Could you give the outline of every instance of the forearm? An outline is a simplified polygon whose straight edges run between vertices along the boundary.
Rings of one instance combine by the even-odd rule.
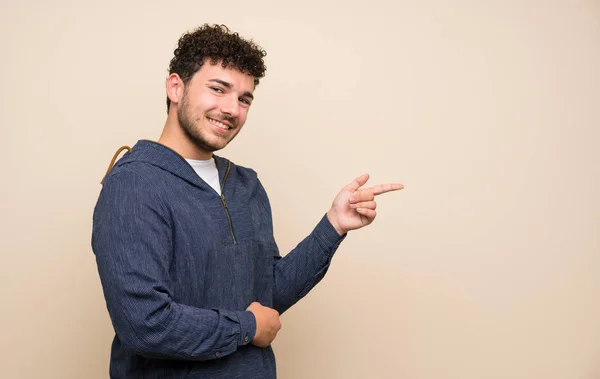
[[[307,294],[325,275],[329,267],[332,257],[345,236],[340,236],[325,215],[309,236],[299,243],[296,248],[282,258],[277,257],[274,264],[274,307],[280,314],[284,312]]]
[[[214,359],[226,356],[236,351],[239,346],[246,345],[253,339],[256,329],[256,322],[251,312],[245,311],[231,311],[202,309],[172,302],[152,314],[133,309],[136,305],[132,304],[132,309],[113,310],[110,312],[117,335],[124,346],[137,354],[148,357],[199,361]]]
[[[232,311],[199,308],[174,302],[168,292],[156,281],[135,280],[124,281],[125,276],[115,268],[100,262],[100,270],[108,311],[117,336],[124,347],[142,356],[157,358],[189,360],[206,360],[219,358],[233,353],[239,346],[248,344],[254,337],[256,330],[256,320],[250,311]]]

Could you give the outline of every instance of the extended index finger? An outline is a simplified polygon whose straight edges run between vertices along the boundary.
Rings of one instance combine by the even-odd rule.
[[[391,183],[387,184],[382,184],[370,187],[368,190],[372,191],[373,195],[378,195],[389,192],[403,189],[405,187],[401,184],[397,183]]]

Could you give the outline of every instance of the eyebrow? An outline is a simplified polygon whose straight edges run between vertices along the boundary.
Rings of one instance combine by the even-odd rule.
[[[214,82],[219,84],[227,88],[228,89],[232,89],[233,87],[233,85],[231,83],[224,81],[220,79],[210,79],[209,82]],[[243,93],[242,96],[247,97],[251,99],[254,99],[254,97],[252,93],[248,91],[247,91]]]

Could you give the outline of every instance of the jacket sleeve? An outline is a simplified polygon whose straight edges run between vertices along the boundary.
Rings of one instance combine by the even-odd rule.
[[[152,189],[138,174],[122,170],[107,177],[95,208],[93,219],[92,244],[109,314],[117,336],[125,348],[145,357],[190,360],[208,360],[226,356],[236,351],[239,346],[248,344],[254,337],[256,326],[254,315],[248,311],[229,311],[217,309],[202,309],[174,302],[169,285],[169,266],[172,259],[172,234],[171,223],[166,208]]]
[[[341,242],[345,239],[346,235],[340,236],[329,221],[325,214],[310,234],[296,246],[293,250],[283,257],[276,251],[273,265],[274,275],[273,298],[274,309],[282,314],[306,295],[313,288],[318,284],[325,275],[329,267],[334,254]],[[259,189],[263,191],[268,205],[268,199],[264,189],[261,184]],[[270,205],[269,205],[269,216],[272,221]]]

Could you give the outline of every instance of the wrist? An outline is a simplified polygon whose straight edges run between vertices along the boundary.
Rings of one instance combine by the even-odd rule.
[[[342,236],[346,233],[346,231],[342,229],[339,225],[337,221],[336,213],[331,208],[327,213],[327,217],[329,221],[339,235]]]

